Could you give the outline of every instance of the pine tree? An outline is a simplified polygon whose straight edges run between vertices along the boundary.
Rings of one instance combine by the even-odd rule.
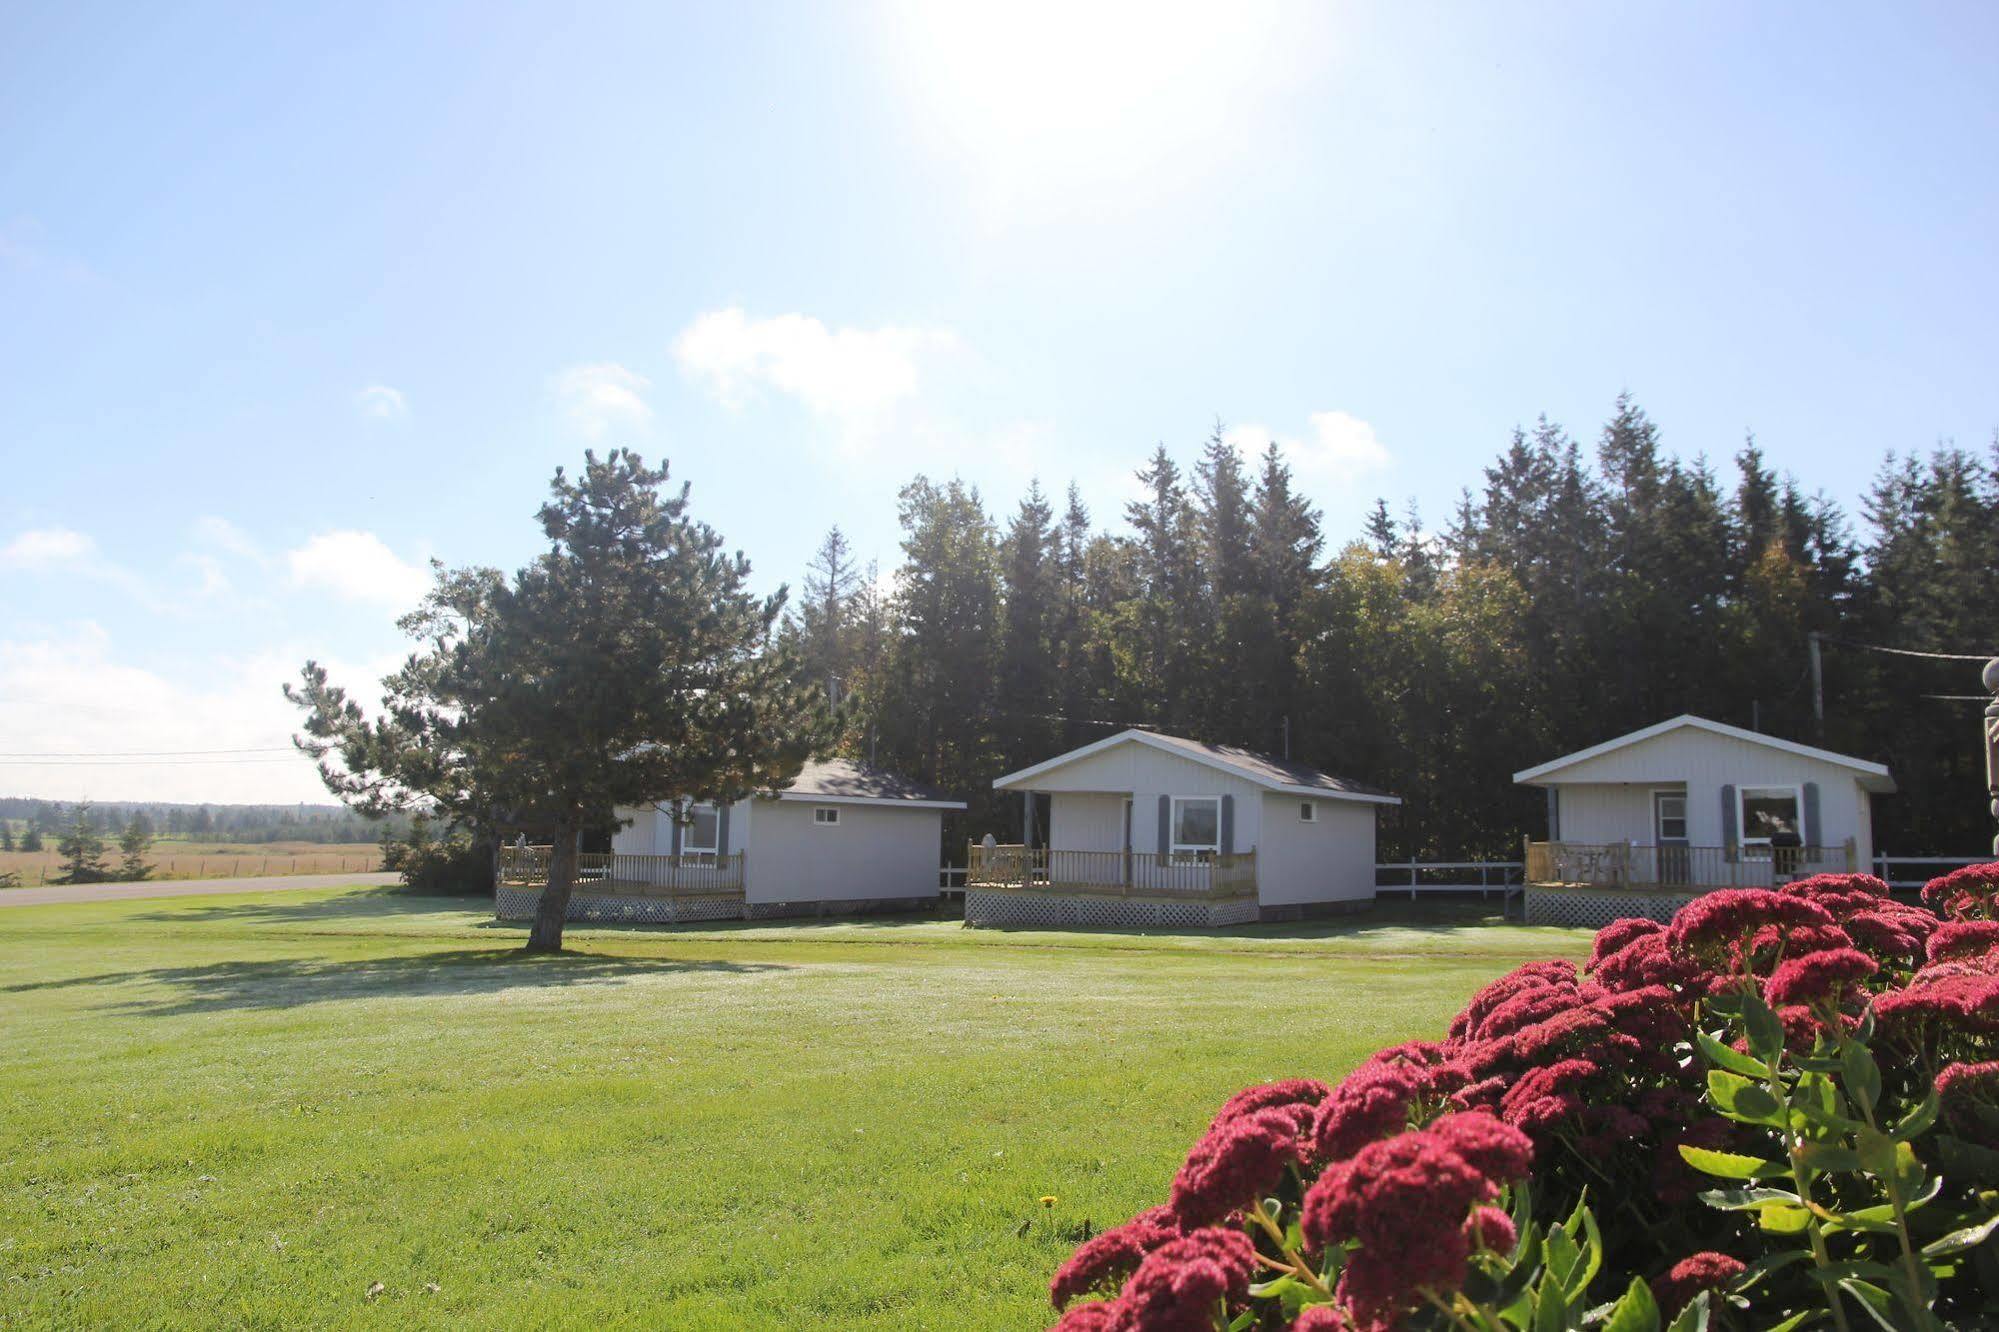
[[[0,819],[0,851],[11,852],[16,850],[15,839],[8,821]]]
[[[1378,497],[1369,515],[1364,529],[1368,546],[1382,559],[1395,558],[1401,549],[1400,533],[1395,520],[1390,513],[1386,499]]]
[[[688,489],[664,494],[669,473],[622,449],[600,459],[590,452],[575,480],[558,468],[538,517],[548,547],[510,578],[491,568],[442,572],[422,606],[401,623],[421,647],[384,683],[385,711],[372,721],[311,661],[287,696],[306,713],[300,747],[317,758],[328,789],[366,812],[423,809],[493,836],[502,828],[534,828],[552,839],[551,867],[527,944],[529,951],[559,951],[583,833],[613,820],[614,810],[683,795],[725,803],[784,785],[832,738],[831,719],[818,693],[796,686],[796,661],[770,642],[785,596],[750,594],[748,560],[724,553],[721,536],[688,515]]]
[[[1135,531],[1134,556],[1142,592],[1121,632],[1127,640],[1117,649],[1133,693],[1141,699],[1144,712],[1169,728],[1197,730],[1202,700],[1198,694],[1207,672],[1209,627],[1204,609],[1193,513],[1178,468],[1161,443],[1138,476],[1145,497],[1126,504],[1126,519]]]
[[[850,632],[857,573],[847,538],[836,524],[827,533],[807,568],[797,623],[800,657],[806,677],[825,687],[830,698],[843,692],[842,683],[850,669]]]
[[[98,831],[88,803],[79,804],[58,843],[57,852],[62,858],[61,873],[56,882],[67,884],[101,883],[111,877],[104,840]]]
[[[31,820],[23,834],[18,848],[24,852],[38,853],[44,851],[44,836],[41,824],[38,820]]]
[[[122,856],[118,878],[129,881],[139,881],[150,877],[151,867],[146,857],[154,840],[153,823],[142,809],[130,816],[118,841]]]
[[[1000,543],[1004,615],[995,682],[996,734],[1002,738],[999,751],[1007,768],[1026,766],[1051,752],[1061,729],[1052,719],[1059,704],[1057,683],[1056,634],[1062,596],[1058,585],[1061,539],[1053,524],[1053,513],[1037,481],[1033,481]]]

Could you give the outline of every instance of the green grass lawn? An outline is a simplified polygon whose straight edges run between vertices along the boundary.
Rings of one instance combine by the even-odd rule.
[[[1335,1078],[1379,1045],[1439,1032],[1473,988],[1523,960],[1585,950],[1582,932],[1490,925],[1475,911],[1383,912],[1354,925],[1250,928],[1219,935],[974,931],[940,920],[717,927],[699,931],[572,930],[569,956],[522,959],[517,929],[495,925],[472,903],[377,890],[335,890],[0,910],[0,1326],[238,1326],[470,1324],[488,1326],[1031,1328],[1046,1322],[1045,1279],[1080,1237],[1160,1200],[1179,1159],[1220,1100],[1249,1081],[1304,1074]]]

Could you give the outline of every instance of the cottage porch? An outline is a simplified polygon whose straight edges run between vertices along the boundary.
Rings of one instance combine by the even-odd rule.
[[[1774,887],[1811,874],[1858,871],[1856,843],[1850,838],[1841,846],[1797,846],[1739,845],[1735,847],[1623,843],[1527,842],[1525,850],[1525,918],[1527,923],[1599,926],[1617,917],[1644,917],[1665,921],[1685,903],[1706,892],[1727,888]]]
[[[668,855],[580,853],[568,916],[572,920],[645,923],[669,923],[742,918],[745,914],[745,852],[727,854],[699,853]],[[511,920],[532,918],[549,877],[552,846],[504,846],[500,853],[495,889],[496,917]]]

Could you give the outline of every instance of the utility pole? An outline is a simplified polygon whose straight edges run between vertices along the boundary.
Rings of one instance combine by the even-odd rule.
[[[1815,733],[1815,738],[1822,746],[1825,738],[1821,638],[1819,631],[1814,630],[1809,633],[1809,653]]]
[[[1987,661],[1982,672],[1982,681],[1985,689],[1994,696],[1984,711],[1983,732],[1989,810],[1995,821],[1999,821],[1999,657]],[[1993,845],[1994,856],[1999,858],[1999,835],[1995,835]]]
[[[1287,713],[1282,719],[1282,756],[1288,762],[1291,757],[1290,732],[1290,719]]]

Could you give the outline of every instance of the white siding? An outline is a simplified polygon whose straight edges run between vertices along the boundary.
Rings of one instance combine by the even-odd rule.
[[[1562,840],[1597,843],[1633,841],[1649,845],[1653,840],[1650,788],[1684,783],[1688,796],[1689,841],[1698,847],[1723,844],[1722,787],[1819,785],[1821,844],[1836,848],[1852,836],[1862,865],[1872,858],[1870,799],[1852,769],[1745,740],[1686,726],[1590,759],[1532,783],[1560,789],[1560,833]]]
[[[1298,805],[1308,797],[1284,795],[1220,769],[1131,740],[1043,773],[1023,784],[1050,794],[1049,845],[1056,850],[1118,851],[1124,849],[1124,801],[1133,800],[1131,849],[1145,854],[1158,851],[1161,796],[1234,796],[1233,850],[1256,852],[1260,903],[1287,906],[1315,902],[1374,898],[1376,805],[1351,801],[1315,798],[1319,820],[1307,824],[1298,818]]]
[[[1048,846],[1064,850],[1089,851],[1123,851],[1125,796],[1088,793],[1058,793],[1051,796],[1048,836]],[[1138,850],[1153,849],[1149,846],[1133,847]]]
[[[1128,741],[1031,778],[1025,785],[1038,792],[1132,796],[1134,802],[1133,849],[1144,853],[1158,850],[1159,796],[1235,796],[1234,850],[1245,851],[1258,847],[1263,787],[1219,769],[1133,741]],[[1056,839],[1050,843],[1058,849],[1121,849],[1122,815],[1120,803],[1110,842],[1073,846]],[[1103,820],[1108,804],[1090,802],[1072,807],[1077,816]],[[1062,828],[1067,801],[1059,796],[1050,803],[1058,808],[1051,815],[1051,835]],[[1091,830],[1086,835],[1101,837],[1101,831]]]
[[[1376,806],[1349,801],[1315,800],[1317,821],[1307,823],[1298,818],[1302,798],[1266,792],[1262,798],[1265,841],[1258,851],[1259,902],[1270,906],[1344,900],[1371,900],[1375,897]]]
[[[631,825],[617,828],[612,840],[612,853],[639,855],[667,855],[672,853],[672,821],[670,815],[653,806],[640,809],[619,806],[614,813],[621,819],[632,819]],[[727,844],[718,848],[720,853],[727,854],[744,848],[744,823],[750,801],[737,801],[730,809]]]
[[[746,901],[750,903],[852,901],[876,899],[933,897],[938,894],[943,812],[936,810],[841,804],[839,823],[825,827],[814,822],[814,805],[806,801],[757,800],[747,815]]]
[[[1633,841],[1652,842],[1652,785],[1577,784],[1560,786],[1558,820],[1561,840],[1589,844],[1607,844]]]

